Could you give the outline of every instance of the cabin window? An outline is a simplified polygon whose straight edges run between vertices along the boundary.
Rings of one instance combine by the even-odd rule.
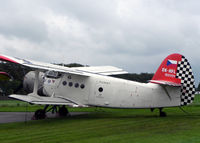
[[[99,89],[99,92],[103,92],[103,88],[101,86]]]
[[[65,86],[67,84],[66,80],[65,82],[64,80],[62,84]]]
[[[76,83],[75,86],[75,88],[78,88],[79,87],[79,83]]]
[[[69,86],[72,87],[73,85],[73,83],[71,82],[69,82]]]
[[[83,85],[82,83],[80,86],[81,89],[84,89],[85,87],[84,83]]]

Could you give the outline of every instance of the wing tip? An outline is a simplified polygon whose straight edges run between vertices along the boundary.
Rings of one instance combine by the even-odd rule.
[[[0,60],[5,61],[11,62],[13,63],[20,64],[18,62],[14,60],[7,56],[1,55],[0,56]]]

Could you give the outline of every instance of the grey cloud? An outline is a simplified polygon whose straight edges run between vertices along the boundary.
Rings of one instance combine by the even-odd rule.
[[[42,22],[36,21],[34,20],[36,19],[30,19],[30,21],[24,21],[24,19],[20,20],[19,18],[15,21],[11,20],[7,20],[6,23],[7,23],[6,25],[0,24],[0,33],[5,35],[9,37],[13,37],[12,36],[29,40],[35,42],[39,42],[43,41],[47,39],[47,31],[45,26]],[[0,23],[2,23],[1,20]]]
[[[0,1],[2,3],[3,3],[0,7],[0,33],[12,37],[12,36],[22,38],[36,42],[40,42],[47,39],[47,32],[45,24],[42,20],[42,17],[41,8],[37,7],[38,6],[30,1],[25,1],[21,0],[23,1],[3,1],[5,2]]]
[[[200,41],[199,43],[200,33],[200,17],[199,2],[196,0],[186,1],[188,0],[156,0],[152,1],[146,0],[104,0],[100,1],[86,0],[61,0],[57,1],[53,0],[41,0],[0,1],[0,16],[0,50],[12,56],[15,50],[15,55],[21,57],[21,56],[30,57],[31,59],[49,62],[78,62],[91,65],[112,65],[124,68],[130,72],[154,72],[165,57],[169,54],[178,52],[185,55],[190,61],[195,71],[195,75],[200,72],[199,65]]]

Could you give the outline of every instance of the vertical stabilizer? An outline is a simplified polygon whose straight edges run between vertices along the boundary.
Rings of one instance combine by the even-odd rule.
[[[165,84],[175,86],[181,86],[181,105],[187,105],[193,102],[195,94],[195,88],[194,77],[192,71],[192,69],[187,59],[183,56],[179,54],[171,54],[163,61],[158,69],[155,74],[151,81],[151,83]]]

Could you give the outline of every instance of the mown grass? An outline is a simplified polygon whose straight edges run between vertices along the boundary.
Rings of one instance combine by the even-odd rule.
[[[37,121],[32,121],[25,123],[16,123],[0,124],[0,143],[18,142],[23,143],[27,142],[48,143],[63,142],[78,143],[82,142],[83,143],[91,142],[100,143],[114,142],[116,143],[139,142],[161,142],[165,143],[174,142],[200,142],[200,107],[184,107],[185,110],[191,114],[187,115],[177,108],[168,108],[164,110],[168,113],[168,117],[162,118],[158,117],[158,110],[152,113],[148,110],[113,109],[104,109],[97,112],[93,112],[89,114],[76,116],[72,117],[64,118],[49,119]]]
[[[158,110],[156,110],[152,113],[147,109],[116,109],[94,108],[70,108],[69,111],[90,111],[91,113],[83,115],[61,118],[49,119],[25,122],[18,123],[14,123],[0,124],[0,143],[13,143],[11,142],[20,143],[60,143],[64,142],[75,143],[127,143],[131,142],[144,143],[151,142],[158,143],[156,142],[169,143],[189,143],[187,142],[193,143],[200,142],[200,107],[196,101],[196,103],[192,106],[187,106],[182,108],[189,114],[187,114],[181,111],[178,107],[174,108],[165,108],[164,111],[167,112],[167,117],[162,118],[158,116],[159,114]],[[31,106],[27,108],[32,110],[38,106]]]

